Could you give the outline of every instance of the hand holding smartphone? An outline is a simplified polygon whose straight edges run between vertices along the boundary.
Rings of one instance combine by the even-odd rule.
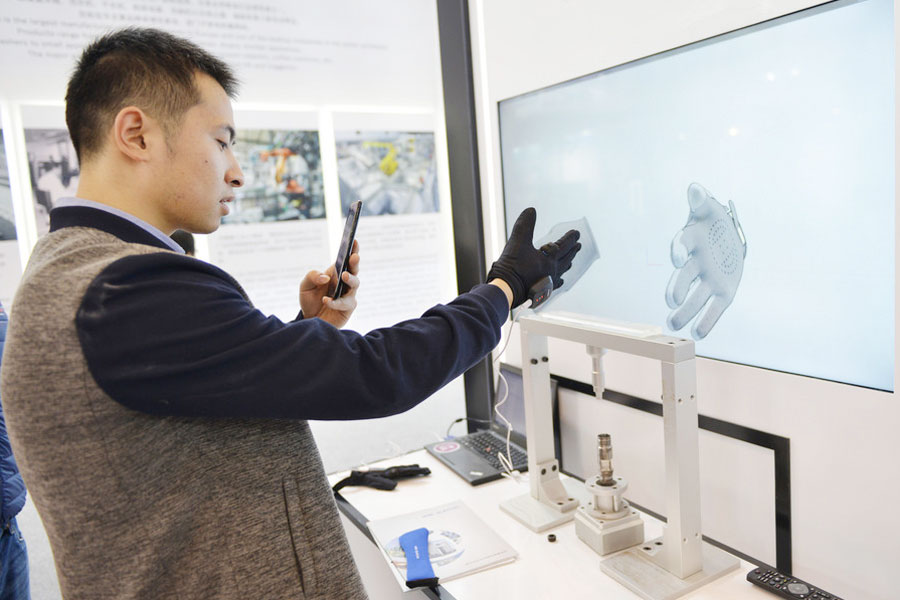
[[[335,273],[338,280],[331,298],[338,299],[344,293],[346,286],[342,279],[342,273],[348,269],[349,263],[357,226],[361,210],[362,201],[354,201],[350,206],[335,264]]]

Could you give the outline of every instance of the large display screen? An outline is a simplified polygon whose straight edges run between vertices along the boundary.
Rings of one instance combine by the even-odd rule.
[[[893,1],[866,0],[826,4],[500,102],[500,138],[507,229],[526,206],[537,208],[536,238],[559,222],[586,218],[595,237],[600,256],[574,288],[551,302],[547,309],[660,326],[671,335],[695,338],[697,355],[890,391],[894,389],[894,273],[895,127]]]

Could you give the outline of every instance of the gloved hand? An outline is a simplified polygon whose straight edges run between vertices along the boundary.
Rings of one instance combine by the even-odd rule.
[[[550,276],[553,282],[553,289],[557,289],[565,283],[561,277],[571,266],[573,258],[582,247],[578,240],[580,233],[576,230],[570,230],[555,242],[548,243],[536,250],[533,245],[533,238],[536,215],[535,209],[530,207],[522,212],[514,225],[508,241],[501,255],[491,268],[488,275],[488,281],[498,278],[506,282],[513,291],[512,308],[516,307],[528,300],[528,289],[545,277]]]

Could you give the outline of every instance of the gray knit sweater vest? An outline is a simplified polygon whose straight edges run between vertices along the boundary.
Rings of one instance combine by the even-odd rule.
[[[133,411],[117,403],[99,388],[88,368],[75,329],[75,316],[88,285],[109,263],[132,254],[167,252],[156,247],[127,243],[110,234],[90,228],[70,227],[46,235],[35,247],[13,303],[2,369],[2,399],[12,446],[26,484],[49,536],[64,597],[68,600],[187,598],[192,599],[365,599],[364,593],[309,426],[305,421],[158,417]]]

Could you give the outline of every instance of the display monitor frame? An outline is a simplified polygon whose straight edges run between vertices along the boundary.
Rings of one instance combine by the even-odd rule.
[[[507,236],[520,205],[511,211],[510,190],[515,187],[510,180],[509,166],[511,149],[505,143],[509,129],[508,107],[547,93],[624,72],[640,66],[659,62],[672,57],[682,56],[699,49],[742,38],[759,32],[773,30],[783,25],[804,21],[808,18],[833,12],[846,7],[868,4],[875,5],[880,0],[837,0],[709,37],[687,44],[638,58],[594,72],[500,100],[497,109],[500,155],[500,171],[503,193],[504,218]],[[831,377],[826,373],[797,368],[780,368],[778,364],[774,364],[706,351],[703,341],[698,341],[697,356],[715,360],[871,389],[892,392],[894,385],[894,239],[895,235],[893,206],[895,193],[894,184],[895,173],[891,170],[889,180],[890,193],[882,198],[891,206],[889,218],[884,218],[885,223],[889,221],[891,230],[884,246],[889,246],[889,259],[884,259],[887,266],[881,273],[885,275],[883,287],[890,290],[890,310],[881,310],[888,318],[880,322],[872,320],[873,330],[879,327],[890,331],[889,340],[882,338],[880,348],[889,349],[889,356],[885,352],[883,361],[890,370],[889,383],[885,377],[875,384],[863,379],[854,380],[844,377]],[[892,67],[891,71],[890,98],[883,101],[890,106],[891,121],[885,129],[891,140],[891,165],[894,157],[893,136],[894,88]],[[538,238],[553,222],[546,219],[541,222],[541,209],[535,234]],[[650,323],[662,325],[667,334],[689,336],[688,327],[675,332],[665,329],[665,324],[658,321]],[[721,198],[720,203],[727,208],[729,195],[728,191],[711,191]],[[683,195],[678,201],[683,207],[682,227],[688,214],[688,204]],[[748,249],[748,261],[757,258],[752,254],[759,251],[759,245],[754,249],[752,237]],[[598,240],[601,257],[599,263],[605,261],[603,240]],[[562,220],[584,216],[583,214],[566,214]],[[622,318],[618,315],[592,314],[597,317]],[[736,213],[743,215],[740,202]],[[674,265],[668,264],[669,271],[674,270]],[[547,310],[554,310],[556,306],[550,305]],[[578,294],[578,288],[569,293]],[[658,292],[660,301],[664,294]],[[684,188],[688,187],[686,178]]]

